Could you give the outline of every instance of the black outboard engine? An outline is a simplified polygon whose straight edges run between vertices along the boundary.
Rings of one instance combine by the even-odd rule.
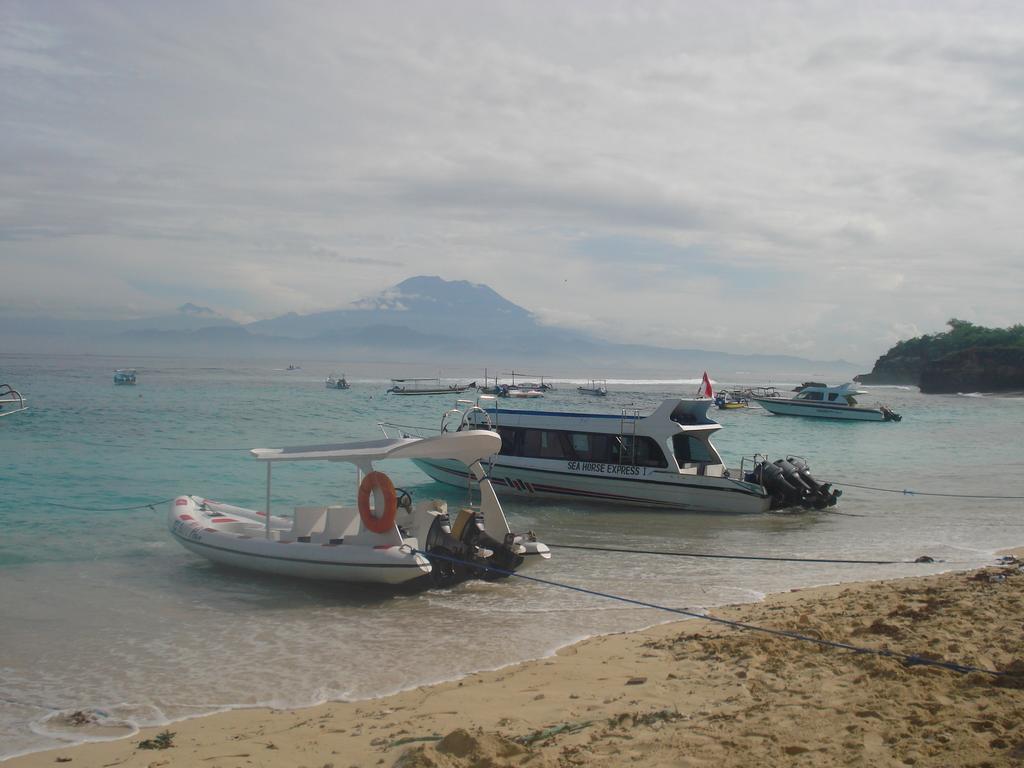
[[[838,497],[842,495],[842,490],[831,490],[831,483],[819,483],[811,474],[808,462],[801,457],[790,456],[787,461],[796,469],[803,482],[809,487],[811,504],[816,509],[822,509],[829,506],[833,506],[837,503]]]
[[[489,580],[503,578],[505,574],[495,572],[483,566],[492,566],[503,571],[515,571],[522,563],[524,558],[515,551],[515,533],[506,534],[505,541],[499,541],[490,536],[485,529],[482,514],[461,510],[454,529],[447,513],[437,515],[428,532],[425,544],[425,554],[432,566],[431,579],[436,587],[449,587],[466,580],[474,578]]]
[[[755,466],[754,480],[762,485],[771,495],[771,508],[776,509],[795,506],[819,509],[834,505],[842,491],[833,491],[828,483],[820,483],[811,475],[807,462],[799,457],[792,456],[787,459],[780,459],[770,464],[766,459]]]

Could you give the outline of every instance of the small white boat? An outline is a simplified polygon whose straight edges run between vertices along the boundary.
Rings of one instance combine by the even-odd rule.
[[[830,386],[817,382],[807,382],[797,389],[797,393],[793,398],[773,397],[753,397],[753,401],[772,414],[848,420],[873,421],[887,421],[900,422],[901,416],[886,406],[878,404],[874,407],[865,407],[859,406],[855,396],[867,394],[865,390],[858,390],[851,381],[837,386]]]
[[[267,465],[266,511],[251,510],[191,495],[177,497],[169,507],[168,523],[171,534],[183,547],[216,563],[271,574],[311,579],[396,585],[419,581],[424,586],[447,586],[469,578],[500,578],[482,566],[512,571],[550,558],[550,550],[531,534],[512,533],[489,478],[479,460],[499,450],[502,438],[495,433],[482,430],[429,438],[397,438],[355,443],[251,450],[251,454]],[[292,517],[270,515],[271,468],[276,462],[344,462],[356,465],[359,478],[356,504],[296,507]],[[407,491],[395,487],[387,475],[374,469],[374,462],[389,459],[423,459],[427,458],[456,460],[467,466],[479,485],[480,505],[460,509],[454,519],[449,517],[446,503],[439,500],[414,501]]]
[[[545,396],[542,391],[534,389],[512,389],[510,388],[502,391],[501,396],[512,398],[529,399],[543,398]]]
[[[586,394],[596,396],[607,396],[608,392],[606,384],[606,381],[590,380],[587,386],[578,386],[577,391],[581,394]]]
[[[113,380],[115,384],[122,385],[132,385],[136,384],[137,378],[137,371],[134,369],[117,369],[114,373]]]
[[[27,410],[26,400],[22,395],[9,384],[0,384],[0,417],[12,415],[22,411]]]
[[[667,399],[650,415],[642,416],[636,408],[613,413],[586,413],[487,408],[463,400],[442,419],[442,431],[453,431],[496,430],[502,437],[500,452],[487,458],[488,478],[505,493],[528,498],[551,498],[580,503],[604,502],[622,507],[637,506],[699,512],[764,513],[770,509],[800,505],[819,508],[834,505],[839,494],[812,477],[805,461],[796,456],[771,462],[763,455],[743,457],[739,469],[728,469],[709,438],[722,426],[706,415],[712,400]],[[475,475],[457,461],[425,457],[413,461],[435,480],[464,488]],[[480,395],[479,402],[494,401],[493,397]],[[396,425],[381,424],[385,434]]]
[[[350,388],[350,384],[347,381],[344,375],[338,377],[332,373],[326,380],[325,383],[326,388],[331,389],[346,389]]]
[[[467,385],[457,384],[444,385],[439,378],[404,378],[400,379],[391,379],[393,386],[386,391],[390,394],[401,395],[419,395],[460,394],[477,386],[475,381]]]

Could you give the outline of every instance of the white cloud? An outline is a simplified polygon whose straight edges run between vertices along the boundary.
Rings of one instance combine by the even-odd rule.
[[[686,346],[872,359],[889,345],[895,328],[939,330],[950,315],[1001,326],[1019,321],[1024,137],[1024,12],[1011,3],[857,6],[577,3],[287,4],[272,3],[139,4],[125,1],[60,5],[10,1],[0,16],[0,305],[61,311],[68,303],[179,306],[190,279],[223,297],[225,314],[254,317],[343,306],[420,273],[484,283],[543,317],[625,340],[642,339]],[[593,256],[584,243],[622,243],[622,251]]]

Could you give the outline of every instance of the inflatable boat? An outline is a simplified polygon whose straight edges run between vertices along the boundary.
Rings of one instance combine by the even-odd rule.
[[[512,532],[480,458],[499,452],[502,438],[495,432],[480,430],[425,438],[411,437],[345,444],[253,449],[250,453],[266,465],[266,510],[252,510],[193,495],[178,496],[170,505],[167,522],[172,536],[188,550],[219,564],[282,576],[333,581],[446,587],[470,578],[494,579],[550,558],[550,549],[532,535]],[[296,507],[290,517],[270,513],[271,470],[275,463],[310,461],[354,464],[358,470],[357,504]],[[467,464],[477,481],[479,505],[467,505],[450,517],[446,502],[434,499],[414,501],[409,491],[395,487],[388,475],[375,469],[373,463],[389,459],[426,459],[453,459]]]

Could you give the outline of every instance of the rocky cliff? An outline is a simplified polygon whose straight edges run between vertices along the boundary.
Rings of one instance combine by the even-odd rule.
[[[925,364],[920,373],[919,385],[923,393],[988,392],[1024,391],[1024,348],[973,348],[952,353],[938,360]]]
[[[953,318],[948,323],[950,330],[943,333],[922,336],[899,342],[877,360],[871,373],[857,375],[854,380],[865,384],[919,385],[925,393],[943,393],[973,391],[995,392],[1024,391],[1024,326],[1016,325],[1009,328],[987,328]]]

